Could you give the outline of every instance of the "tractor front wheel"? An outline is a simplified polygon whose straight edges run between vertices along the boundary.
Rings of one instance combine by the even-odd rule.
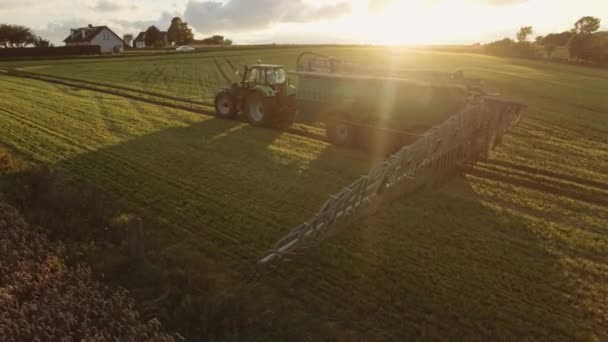
[[[253,93],[247,98],[246,105],[246,111],[248,120],[252,125],[257,126],[261,126],[266,124],[269,118],[268,108],[265,108],[264,102],[264,98],[258,93]]]
[[[226,91],[222,91],[216,95],[215,100],[215,109],[216,115],[222,118],[231,119],[235,117],[237,113],[237,108],[235,99],[230,93]]]

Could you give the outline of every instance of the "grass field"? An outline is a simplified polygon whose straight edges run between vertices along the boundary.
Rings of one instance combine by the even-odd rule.
[[[504,93],[530,105],[522,120],[490,159],[438,191],[426,190],[390,205],[382,211],[264,275],[259,291],[273,294],[263,313],[277,328],[259,339],[327,340],[360,338],[364,340],[442,339],[491,340],[537,339],[546,340],[608,340],[608,71],[565,65],[444,52],[332,47],[316,49],[333,56],[409,68],[452,70],[462,68],[468,76],[485,78]],[[190,270],[199,272],[197,258],[211,260],[237,279],[272,243],[319,208],[326,196],[368,170],[372,158],[361,152],[337,148],[303,135],[259,128],[121,96],[119,94],[209,102],[230,73],[229,63],[278,62],[293,70],[300,48],[98,60],[0,63],[0,69],[18,69],[66,81],[62,85],[0,74],[0,143],[26,159],[62,167],[97,184],[128,209],[164,223],[166,230],[148,232],[158,252],[180,256]],[[115,96],[94,90],[115,89]]]

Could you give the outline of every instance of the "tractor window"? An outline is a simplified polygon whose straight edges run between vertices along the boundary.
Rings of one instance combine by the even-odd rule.
[[[258,68],[254,68],[250,69],[250,72],[248,80],[251,83],[263,83],[263,75]]]
[[[272,85],[283,84],[286,80],[286,78],[285,73],[283,69],[267,69],[266,72],[266,78],[267,84]]]

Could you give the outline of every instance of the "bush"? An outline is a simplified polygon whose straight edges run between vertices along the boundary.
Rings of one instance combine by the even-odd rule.
[[[74,264],[74,260],[86,262],[92,267],[94,274],[127,288],[132,294],[143,317],[160,319],[171,330],[180,332],[193,340],[246,339],[253,330],[263,334],[278,328],[275,318],[259,314],[267,309],[265,305],[271,299],[264,299],[264,291],[258,287],[256,282],[248,282],[244,285],[225,276],[225,267],[208,261],[204,254],[179,245],[174,248],[160,250],[154,232],[166,231],[166,227],[153,221],[146,221],[134,214],[122,214],[111,199],[88,183],[64,171],[41,167],[34,167],[22,172],[6,176],[7,184],[4,188],[7,197],[33,225],[43,227],[50,238],[62,240],[69,248],[60,252],[61,268],[59,272],[63,286],[81,288],[81,279],[90,279],[91,275],[88,269]],[[130,304],[124,295],[113,294],[122,305]],[[142,226],[148,232],[144,251]],[[67,260],[73,267],[73,271],[65,271]],[[91,305],[97,305],[97,297],[92,299]],[[71,309],[71,301],[65,310]],[[13,336],[3,335],[0,327],[0,336]]]
[[[529,58],[531,59],[539,57],[537,51],[533,44],[525,41],[517,42],[509,38],[504,38],[504,39],[497,41],[484,45],[484,50],[487,54],[506,57]]]
[[[102,53],[99,45],[88,45],[86,46],[73,46],[51,47],[18,48],[4,48],[0,49],[0,58],[27,57],[37,57],[60,56],[85,55],[94,55]]]
[[[21,161],[16,158],[11,154],[5,150],[0,147],[0,176],[3,175],[20,171],[25,169],[25,163]]]
[[[48,228],[52,238],[68,241],[103,241],[107,235],[108,219],[115,210],[111,204],[112,202],[98,189],[74,177],[62,170],[55,170],[45,167],[33,167],[7,177],[10,185],[5,190],[8,199],[18,207],[28,219]]]
[[[589,62],[597,64],[604,64],[608,62],[608,43],[602,41],[600,36],[593,34],[577,34],[572,36],[569,42],[569,53],[572,60],[585,62]]]
[[[144,340],[167,341],[175,341],[176,338],[163,332],[159,321],[154,319],[144,323],[140,320],[131,300],[123,289],[111,289],[93,280],[89,268],[82,265],[71,267],[66,265],[63,244],[49,241],[44,235],[31,229],[16,210],[0,199],[0,273],[2,284],[0,288],[0,336],[5,340],[33,341],[38,340],[57,340],[140,341]]]

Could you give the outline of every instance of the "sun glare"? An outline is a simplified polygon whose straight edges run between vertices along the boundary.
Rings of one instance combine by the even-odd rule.
[[[358,11],[344,20],[335,23],[336,29],[363,43],[383,45],[420,45],[448,43],[446,44],[462,43],[478,36],[481,27],[490,27],[494,24],[503,24],[500,17],[496,18],[496,13],[490,13],[485,9],[468,2],[442,1],[393,1],[378,9],[362,8]]]
[[[374,11],[367,8],[349,17],[344,21],[336,24],[337,28],[343,28],[351,36],[365,43],[384,45],[408,45],[431,44],[441,36],[445,39],[444,25],[430,25],[429,18],[437,18],[436,5],[431,2],[406,2],[396,1],[390,3],[378,10]]]

